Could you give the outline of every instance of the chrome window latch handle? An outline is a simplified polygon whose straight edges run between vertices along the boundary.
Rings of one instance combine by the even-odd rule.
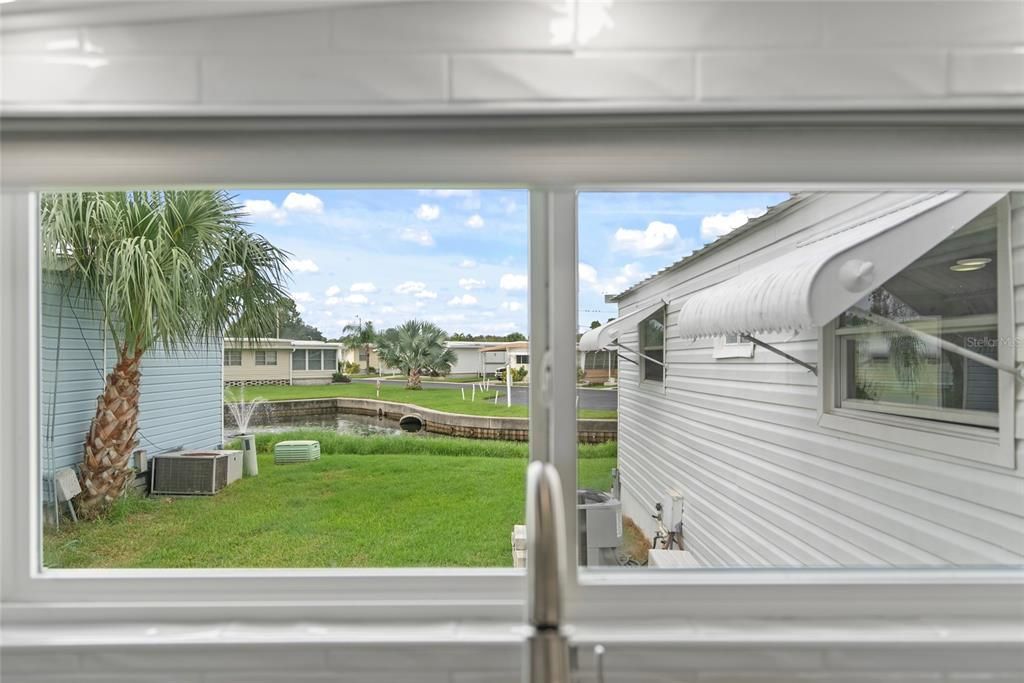
[[[595,677],[596,683],[605,683],[604,670],[604,664],[605,650],[604,646],[599,644],[594,647],[595,667]]]

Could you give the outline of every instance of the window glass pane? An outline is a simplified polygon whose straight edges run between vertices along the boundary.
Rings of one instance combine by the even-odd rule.
[[[528,347],[529,194],[519,189],[245,189],[51,194],[42,196],[42,248],[40,490],[44,520],[41,555],[43,568],[279,568],[522,567],[525,553],[511,542],[525,515],[524,475],[528,464],[530,367]],[[494,377],[497,371],[511,371],[512,387]],[[148,282],[154,291],[136,292],[138,281]],[[174,261],[175,270],[152,266]]]
[[[1011,305],[1023,269],[1007,267],[1024,247],[1024,234],[1010,228],[1024,218],[1024,194],[841,192],[745,193],[581,192],[578,201],[578,332],[581,339],[604,323],[618,334],[600,351],[583,342],[578,356],[577,556],[585,583],[590,571],[636,572],[687,568],[960,567],[1020,566],[1024,561],[1024,518],[1021,514],[1019,400],[1022,383],[1009,371],[1022,358]],[[837,289],[826,266],[841,266],[855,244],[857,258],[839,278],[844,291],[864,291],[854,311],[840,293],[824,327],[802,319],[813,295]],[[743,334],[763,342],[752,356],[724,345],[750,346]],[[617,371],[609,374],[604,356],[617,358]],[[820,297],[814,303],[824,310],[832,303]]]
[[[911,414],[943,421],[995,425],[993,417],[962,414],[958,411],[998,412],[998,371],[940,346],[937,342],[886,328],[851,312],[840,318],[843,399],[853,399],[847,407],[867,407],[897,414]],[[915,329],[996,360],[999,341],[997,321],[998,285],[997,234],[995,210],[989,210],[959,230],[866,297],[857,307],[885,318],[908,324]],[[860,401],[871,401],[873,406],[861,406]]]

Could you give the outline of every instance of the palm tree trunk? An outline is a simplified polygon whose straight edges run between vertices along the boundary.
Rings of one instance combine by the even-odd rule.
[[[83,492],[79,500],[80,514],[86,517],[95,517],[103,514],[115,500],[124,493],[133,476],[131,458],[137,444],[138,418],[141,374],[140,369],[142,350],[128,356],[126,350],[119,353],[118,362],[106,379],[103,393],[97,399],[97,408],[84,444],[84,461],[80,473]]]
[[[407,389],[421,389],[421,373],[419,369],[414,369],[409,371],[407,383]]]
[[[366,353],[366,374],[369,375],[370,373],[370,346],[365,344],[364,349]]]

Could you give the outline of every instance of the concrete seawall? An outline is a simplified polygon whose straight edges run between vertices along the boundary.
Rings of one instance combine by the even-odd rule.
[[[374,416],[396,422],[404,415],[415,414],[422,418],[427,432],[460,437],[517,441],[528,441],[528,418],[478,416],[448,413],[410,404],[359,398],[326,398],[318,399],[275,401],[269,402],[263,408],[272,420],[277,419],[287,420],[305,417],[329,417],[348,414]],[[579,443],[598,443],[617,440],[617,419],[581,419],[577,421]],[[234,424],[226,405],[224,409],[226,423]]]

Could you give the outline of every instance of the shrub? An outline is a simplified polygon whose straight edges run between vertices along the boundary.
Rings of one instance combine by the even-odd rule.
[[[378,373],[376,368],[372,366],[368,366],[367,369],[368,374],[374,374]]]
[[[512,373],[512,377],[513,381],[519,382],[524,381],[528,373],[528,369],[522,366],[521,367],[513,368]]]
[[[358,374],[361,368],[361,367],[357,362],[347,361],[343,363],[342,373],[350,375],[353,374]]]
[[[332,376],[332,382],[337,383],[350,383],[351,379],[345,374],[341,372],[335,372]]]

